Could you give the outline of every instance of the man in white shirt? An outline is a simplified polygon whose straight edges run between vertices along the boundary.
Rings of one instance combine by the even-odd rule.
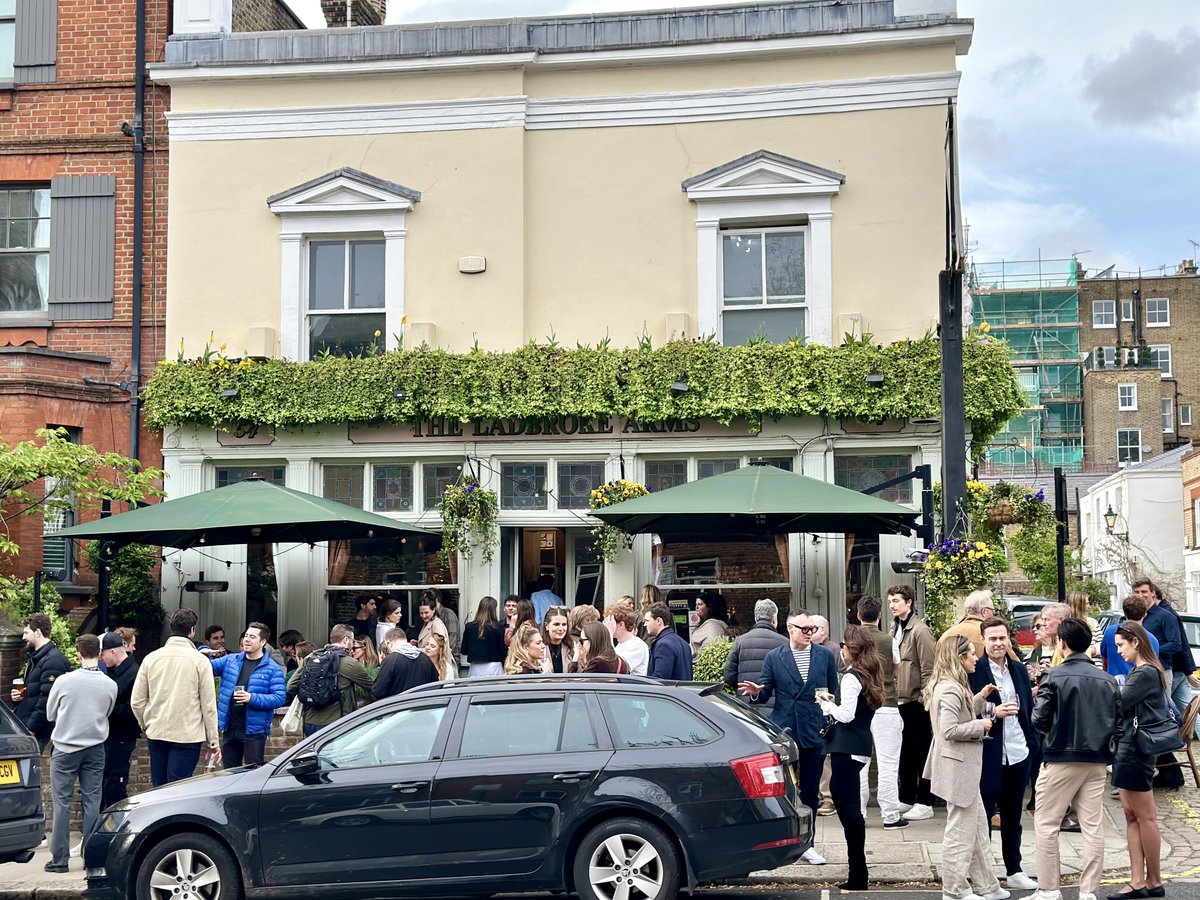
[[[615,649],[618,656],[625,661],[633,675],[647,675],[649,656],[649,646],[636,634],[637,620],[635,612],[626,603],[618,602],[605,609],[603,622],[617,642]]]

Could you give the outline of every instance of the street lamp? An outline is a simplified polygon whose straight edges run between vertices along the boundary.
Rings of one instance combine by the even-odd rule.
[[[1118,515],[1112,508],[1110,503],[1103,517],[1105,522],[1107,535],[1115,537],[1126,542],[1128,538],[1128,533],[1114,532],[1118,519]]]

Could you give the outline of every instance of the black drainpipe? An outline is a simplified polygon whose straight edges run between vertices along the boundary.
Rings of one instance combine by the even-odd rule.
[[[144,192],[145,158],[144,133],[146,74],[146,0],[137,0],[136,10],[135,65],[135,104],[133,128],[134,176],[132,260],[133,269],[132,278],[131,354],[130,428],[129,457],[138,460],[140,451],[140,412],[139,401],[142,342],[143,269],[144,257],[143,241],[145,197]]]

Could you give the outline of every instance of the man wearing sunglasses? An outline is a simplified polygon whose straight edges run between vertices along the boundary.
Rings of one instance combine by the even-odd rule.
[[[825,744],[822,732],[826,720],[818,704],[819,697],[831,697],[840,703],[840,691],[834,654],[812,641],[819,628],[809,613],[803,611],[789,617],[787,624],[789,643],[770,651],[764,659],[760,683],[745,681],[738,683],[739,692],[755,703],[764,703],[773,696],[775,700],[770,719],[781,727],[789,729],[800,750],[795,772],[802,802],[815,812],[818,804],[818,791],[823,762]],[[826,861],[813,847],[802,856],[810,864],[822,864]]]

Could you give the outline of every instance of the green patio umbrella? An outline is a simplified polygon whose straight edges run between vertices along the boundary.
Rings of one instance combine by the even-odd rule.
[[[716,476],[688,483],[590,512],[593,516],[630,533],[652,532],[674,539],[705,537],[715,539],[793,533],[910,533],[916,528],[919,512],[866,494],[767,465],[753,465]]]
[[[135,543],[181,549],[190,547],[253,543],[313,543],[330,540],[394,536],[431,530],[257,479],[250,479],[220,488],[167,501],[65,529],[48,536],[81,539],[101,539],[120,545]]]

